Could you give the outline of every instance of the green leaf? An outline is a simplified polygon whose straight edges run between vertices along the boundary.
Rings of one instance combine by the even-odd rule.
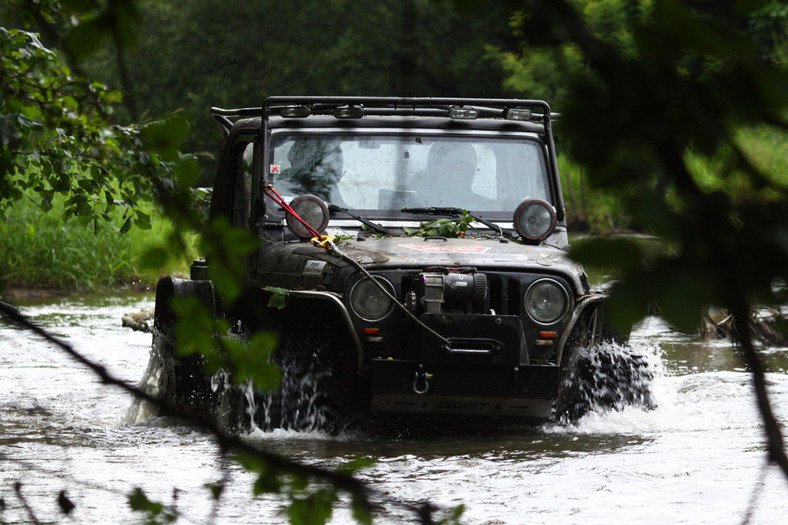
[[[275,308],[280,310],[286,308],[288,304],[289,300],[290,291],[286,289],[276,287],[266,286],[265,290],[269,291],[272,294],[268,302],[268,307]]]
[[[224,482],[221,481],[213,483],[207,483],[203,485],[211,492],[211,496],[214,501],[218,501],[223,493],[225,488]]]
[[[120,233],[123,234],[127,233],[130,229],[132,224],[132,218],[131,216],[127,218],[126,219],[120,229]]]
[[[348,474],[353,474],[361,470],[369,467],[375,464],[375,461],[371,458],[367,456],[361,456],[341,465],[336,471]]]
[[[178,149],[182,141],[188,136],[190,128],[190,124],[184,113],[175,113],[167,119],[150,123],[144,126],[141,131],[141,135],[146,149],[156,152],[165,160],[173,162],[179,160],[179,154]]]
[[[594,267],[610,270],[619,273],[625,272],[639,267],[642,261],[642,253],[640,247],[634,240],[621,238],[593,238],[573,243],[570,252],[571,258],[579,262],[585,266]]]
[[[128,502],[132,510],[146,512],[154,516],[155,516],[161,513],[163,509],[163,505],[161,503],[153,502],[149,499],[141,488],[136,487],[128,497]]]
[[[323,525],[330,519],[333,509],[333,505],[337,499],[335,491],[319,491],[302,498],[294,498],[291,502],[290,506],[287,511],[288,516],[292,525]]]
[[[366,525],[371,525],[373,521],[372,509],[369,502],[364,499],[354,495],[352,502],[352,515],[357,522]]]
[[[192,156],[183,156],[175,163],[174,170],[175,177],[181,187],[186,188],[190,188],[195,186],[201,174],[200,166],[196,159]]]
[[[170,306],[177,317],[177,322],[175,330],[176,340],[176,350],[179,355],[186,356],[198,353],[204,355],[209,355],[213,352],[214,338],[214,318],[199,298],[191,296],[175,297],[170,300]]]
[[[82,59],[93,53],[100,47],[102,39],[108,35],[108,29],[101,23],[97,20],[88,20],[80,23],[67,32],[65,36],[65,44],[68,50],[78,59]]]
[[[134,222],[137,227],[144,230],[148,230],[151,229],[151,225],[150,216],[140,210],[135,210],[134,214],[135,218]]]
[[[165,265],[169,255],[168,252],[165,248],[155,246],[146,250],[140,258],[140,267],[153,270],[159,270]]]

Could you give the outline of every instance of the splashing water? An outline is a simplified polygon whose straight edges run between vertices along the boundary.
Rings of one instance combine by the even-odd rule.
[[[220,424],[229,429],[239,428],[245,431],[270,431],[277,428],[307,432],[329,430],[335,424],[325,396],[320,387],[320,381],[331,373],[329,368],[321,366],[320,359],[304,359],[320,353],[320,348],[300,348],[297,352],[283,351],[276,360],[281,370],[281,383],[278,390],[268,393],[257,392],[250,381],[240,385],[235,384],[231,375],[223,369],[209,377],[201,372],[201,367],[183,370],[184,363],[175,357],[172,348],[163,335],[155,332],[148,365],[138,386],[151,396],[160,396],[183,409],[209,409]],[[136,424],[157,412],[145,401],[135,400],[126,412],[125,423]]]
[[[309,432],[320,430],[330,430],[332,415],[325,395],[320,386],[321,380],[330,375],[330,370],[321,367],[318,360],[302,360],[303,352],[282,352],[277,360],[281,373],[281,384],[277,393],[254,395],[257,407],[254,413],[253,426],[265,430],[276,428]],[[316,355],[320,349],[314,349]]]
[[[633,346],[611,342],[605,342],[600,344],[578,349],[570,362],[568,371],[562,381],[561,391],[556,406],[556,414],[558,421],[565,423],[572,422],[589,413],[603,413],[613,411],[621,411],[629,407],[637,407],[641,409],[654,409],[657,405],[654,389],[655,379],[663,375],[663,367],[657,346]]]

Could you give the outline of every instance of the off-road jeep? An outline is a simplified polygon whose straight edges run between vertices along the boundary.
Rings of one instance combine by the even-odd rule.
[[[241,305],[229,313],[246,330],[275,329],[281,344],[274,357],[283,371],[282,388],[274,396],[245,396],[258,425],[303,427],[305,414],[318,407],[325,418],[416,417],[420,414],[525,419],[550,417],[575,348],[603,338],[600,306],[604,295],[591,291],[584,268],[567,258],[568,236],[548,103],[536,100],[446,98],[270,97],[261,108],[211,110],[224,136],[209,213],[255,232],[262,245],[248,262],[248,283]],[[168,307],[169,297],[194,293],[211,305],[219,301],[206,274],[211,261],[195,261],[189,280],[164,278],[157,288],[155,325],[160,333],[168,330],[174,317]],[[217,394],[196,363],[183,361],[169,379],[170,391],[183,402],[198,404]],[[280,309],[268,307],[272,294],[286,295],[287,307]]]

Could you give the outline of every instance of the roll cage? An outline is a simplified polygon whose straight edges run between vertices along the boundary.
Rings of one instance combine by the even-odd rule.
[[[548,179],[555,201],[557,219],[560,224],[565,220],[564,209],[551,122],[557,118],[545,101],[517,99],[423,97],[292,96],[276,96],[267,98],[263,106],[230,109],[212,108],[211,115],[227,136],[235,123],[232,119],[250,119],[259,132],[257,145],[266,145],[273,119],[275,127],[308,127],[314,124],[325,127],[327,119],[332,127],[366,127],[370,125],[392,126],[394,118],[398,118],[397,127],[435,127],[446,130],[496,129],[502,131],[537,130],[546,146],[548,158]],[[255,179],[268,183],[268,172],[262,167],[270,165],[270,152],[267,146],[256,156],[253,167]]]

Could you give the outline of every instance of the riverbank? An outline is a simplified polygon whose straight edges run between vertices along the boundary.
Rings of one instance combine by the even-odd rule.
[[[0,291],[0,300],[11,301],[45,299],[61,297],[65,298],[74,296],[94,294],[109,295],[122,295],[151,293],[155,292],[156,283],[144,283],[139,281],[108,289],[99,289],[79,288],[75,289],[55,288],[38,288],[16,287],[8,287]]]
[[[56,201],[50,211],[44,211],[28,199],[20,199],[0,221],[0,297],[10,298],[29,297],[45,297],[91,293],[116,293],[120,291],[151,291],[162,275],[187,275],[190,263],[196,252],[194,247],[187,256],[180,259],[170,257],[163,268],[152,270],[143,265],[143,256],[151,247],[171,245],[172,224],[152,209],[144,210],[150,217],[150,228],[142,229],[134,226],[125,233],[120,233],[124,218],[122,212],[118,212],[108,220],[96,223],[83,221],[78,217],[65,218],[61,206]]]

